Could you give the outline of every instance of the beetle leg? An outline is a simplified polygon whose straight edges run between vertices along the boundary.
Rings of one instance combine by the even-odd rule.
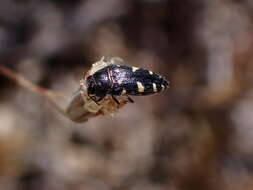
[[[99,97],[98,101],[97,99],[96,102],[100,102],[104,97]]]
[[[126,96],[127,100],[131,103],[134,103],[134,100],[132,99],[127,95]]]
[[[114,101],[119,105],[120,105],[120,102],[112,95],[111,95]]]
[[[97,105],[100,105],[98,102],[103,99],[101,98],[98,100],[94,99],[93,97],[88,94],[89,98],[94,101]]]

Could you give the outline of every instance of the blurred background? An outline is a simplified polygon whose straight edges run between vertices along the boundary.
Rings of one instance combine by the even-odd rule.
[[[163,93],[152,96],[134,97],[135,103],[124,106],[114,117],[104,116],[94,118],[85,123],[77,124],[59,114],[42,96],[30,92],[0,74],[0,190],[109,190],[113,189],[128,190],[225,190],[253,190],[253,53],[253,1],[249,0],[236,1],[230,0],[100,0],[0,0],[0,64],[12,69],[34,83],[46,88],[61,92],[70,98],[78,88],[80,79],[93,63],[97,61],[103,56],[120,56],[130,65],[147,68],[166,77],[170,82],[170,88]]]

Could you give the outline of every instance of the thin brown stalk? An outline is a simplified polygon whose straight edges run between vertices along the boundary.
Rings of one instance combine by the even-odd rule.
[[[2,65],[0,65],[0,73],[1,73],[8,78],[12,80],[19,85],[35,93],[39,94],[44,97],[48,101],[60,112],[65,115],[66,115],[66,112],[62,105],[58,102],[57,103],[56,98],[64,98],[66,99],[62,94],[54,92],[50,90],[43,88],[32,83],[26,79],[22,76],[18,74],[10,69]]]

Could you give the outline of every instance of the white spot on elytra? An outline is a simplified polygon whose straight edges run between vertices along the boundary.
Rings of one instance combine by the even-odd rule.
[[[157,92],[157,88],[155,83],[153,83],[153,91],[156,92]]]
[[[144,92],[145,89],[141,82],[137,81],[138,92],[141,92],[139,93]]]
[[[163,91],[165,88],[165,86],[163,85],[161,85]]]
[[[137,67],[132,67],[132,71],[134,72],[140,68]]]
[[[148,74],[153,75],[153,72],[151,71],[148,72],[150,73]]]

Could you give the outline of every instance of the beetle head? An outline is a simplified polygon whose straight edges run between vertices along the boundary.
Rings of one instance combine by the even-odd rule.
[[[87,77],[86,81],[87,89],[87,93],[90,94],[96,94],[96,86],[97,86],[95,81],[92,75],[91,75]]]
[[[88,77],[87,77],[86,81],[87,87],[87,93],[90,95],[96,95],[98,97],[104,97],[106,94],[107,90],[107,86],[102,82],[100,81],[102,80],[97,79],[92,75]]]

